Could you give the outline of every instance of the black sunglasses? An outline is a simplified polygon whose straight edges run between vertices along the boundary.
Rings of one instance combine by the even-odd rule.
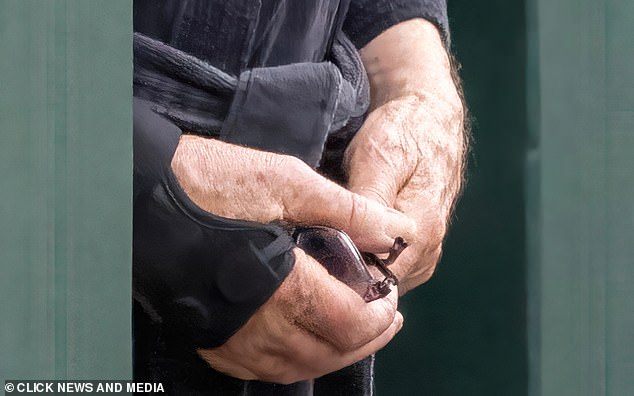
[[[387,266],[393,263],[403,250],[408,246],[401,236],[396,238],[387,258],[383,260],[371,253],[360,253],[348,235],[341,231],[332,228],[319,226],[303,226],[294,228],[292,236],[297,246],[315,259],[327,269],[330,274],[346,284],[360,295],[367,303],[385,297],[390,293],[392,285],[398,285],[398,279]],[[373,277],[367,267],[374,266],[384,275],[384,279],[380,280]]]

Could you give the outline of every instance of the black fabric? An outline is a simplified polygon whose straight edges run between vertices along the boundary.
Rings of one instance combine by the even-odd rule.
[[[284,230],[274,226],[220,218],[204,211],[191,202],[179,186],[168,165],[173,154],[180,131],[175,126],[152,111],[152,104],[139,99],[134,99],[134,221],[133,260],[134,299],[153,317],[153,321],[161,324],[191,346],[210,348],[218,346],[225,342],[277,288],[291,269],[293,262],[291,237]]]
[[[218,373],[197,356],[196,348],[211,348],[222,344],[269,298],[293,267],[292,242],[287,233],[277,227],[220,218],[203,211],[192,203],[178,185],[169,166],[181,132],[173,123],[154,112],[152,103],[134,98],[134,158],[133,281],[134,377],[136,381],[162,382],[168,394],[207,395],[243,395],[253,385]],[[284,389],[275,384],[255,384],[259,395],[294,395],[311,384],[298,384]]]
[[[446,0],[351,0],[348,14],[343,28],[344,32],[348,35],[358,48],[362,48],[374,38],[390,27],[407,20],[415,18],[423,18],[435,24],[439,29],[446,43],[449,44],[450,39]]]
[[[350,396],[359,395],[370,396],[375,394],[375,386],[373,378],[374,372],[374,362],[375,356],[372,355],[352,365],[322,377],[315,381],[314,388],[314,396]]]
[[[319,164],[327,136],[345,126],[351,118],[363,117],[369,105],[369,85],[363,65],[352,43],[341,33],[334,39],[331,61],[294,63],[286,65],[248,69],[241,74],[239,80],[206,62],[168,45],[139,33],[134,33],[134,96],[154,102],[154,110],[168,118],[184,131],[211,136],[228,142],[295,156],[314,167]]]
[[[237,78],[195,57],[142,34],[134,32],[134,73],[133,82],[134,96],[152,102],[154,111],[168,118],[183,130],[212,135],[220,130],[238,85]]]
[[[211,64],[227,73],[238,75],[247,68],[274,66],[300,62],[319,62],[325,59],[335,34],[340,28],[350,0],[314,0],[308,1],[280,0],[134,0],[134,31],[159,40]]]
[[[182,129],[194,128],[203,118],[210,122],[209,129],[221,130],[229,119],[235,127],[231,131],[236,142],[259,146],[236,131],[249,131],[249,126],[262,124],[257,116],[250,121],[240,117],[244,109],[234,99],[240,82],[253,85],[253,76],[264,76],[258,69],[300,63],[332,62],[342,77],[337,89],[348,85],[358,96],[348,96],[340,108],[346,112],[332,112],[332,123],[320,139],[329,134],[321,161],[322,171],[338,180],[344,180],[340,164],[343,151],[364,119],[359,104],[364,95],[364,74],[354,73],[356,60],[349,56],[337,56],[336,38],[343,25],[358,49],[392,24],[414,17],[425,17],[435,22],[448,37],[445,2],[428,0],[316,0],[312,1],[278,0],[134,0],[134,30],[164,43],[190,57],[183,74],[160,69],[174,59],[161,59],[157,56],[135,59],[134,156],[134,376],[137,381],[163,382],[169,394],[216,395],[364,395],[372,393],[372,360],[368,359],[337,373],[312,381],[286,386],[233,379],[215,371],[196,355],[195,348],[219,346],[237,330],[274,292],[293,267],[290,236],[277,227],[219,218],[203,211],[191,202],[175,181],[170,165]],[[143,101],[152,98],[139,82],[165,78],[162,92],[178,98],[184,86],[188,94],[200,94],[199,103],[177,102],[170,104]],[[291,139],[268,139],[280,128],[272,122],[260,129],[258,138],[268,149],[285,153]],[[227,74],[218,81],[194,75],[209,66]],[[263,90],[258,102],[275,99],[275,95]],[[319,154],[317,149],[309,158],[314,165]],[[190,125],[181,123],[182,119],[190,119]],[[310,135],[295,139],[300,143]],[[349,64],[336,59],[353,60]],[[292,132],[292,118],[288,130]]]
[[[314,168],[319,164],[328,135],[343,128],[351,118],[363,116],[369,105],[369,86],[362,63],[349,40],[343,36],[337,38],[334,47],[338,50],[333,52],[334,62],[304,63],[295,63],[282,66],[250,69],[242,73],[236,94],[220,135],[220,139],[230,142],[280,153],[292,155],[301,159]]]

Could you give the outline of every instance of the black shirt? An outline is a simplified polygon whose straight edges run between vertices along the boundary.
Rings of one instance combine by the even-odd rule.
[[[168,120],[156,114],[151,103],[135,98],[134,119],[134,326],[135,376],[137,380],[162,381],[173,394],[306,394],[306,383],[286,387],[232,379],[212,370],[196,355],[195,348],[212,348],[222,344],[266,301],[293,267],[292,242],[284,230],[276,226],[229,220],[206,213],[190,201],[171,173],[170,164],[181,130]],[[248,69],[306,62],[321,62],[328,59],[335,36],[342,30],[359,49],[390,26],[407,19],[422,17],[434,22],[448,41],[446,2],[442,0],[183,0],[134,0],[134,29],[207,62],[236,77]]]

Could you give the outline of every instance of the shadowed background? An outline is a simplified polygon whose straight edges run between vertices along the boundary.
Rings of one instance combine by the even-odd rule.
[[[379,355],[377,374],[380,394],[417,395],[626,395],[634,392],[634,249],[634,3],[629,0],[542,0],[473,2],[453,0],[449,1],[454,49],[462,63],[466,95],[475,120],[473,153],[469,169],[469,182],[446,244],[445,254],[434,279],[401,301],[407,324],[398,338]]]
[[[378,395],[523,395],[527,392],[526,280],[524,197],[524,167],[527,129],[526,120],[526,29],[524,1],[497,0],[485,2],[454,0],[449,2],[453,50],[462,65],[461,74],[468,104],[474,120],[473,131],[474,142],[468,170],[468,184],[456,212],[445,247],[444,255],[432,280],[401,299],[401,310],[405,317],[405,326],[399,335],[377,358]]]

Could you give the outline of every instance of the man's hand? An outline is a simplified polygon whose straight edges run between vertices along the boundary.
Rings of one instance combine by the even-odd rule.
[[[285,383],[318,377],[356,362],[383,347],[402,326],[402,317],[396,310],[397,292],[368,304],[354,291],[328,274],[324,268],[300,249],[295,249],[296,264],[281,286],[241,329],[219,348],[198,351],[213,368],[235,377]],[[179,182],[192,201],[205,210],[220,216],[264,223],[279,220],[303,224],[330,226],[346,231],[361,249],[377,253],[388,252],[396,236],[411,235],[415,227],[414,223],[398,211],[351,192],[319,175],[304,163],[293,157],[260,151],[201,137],[183,135],[172,161],[172,168]]]
[[[300,250],[296,248],[296,264],[289,276],[274,294],[241,329],[219,348],[198,351],[201,357],[217,370],[238,378],[248,380],[254,379],[271,382],[288,384],[302,380],[316,378],[347,366],[375,352],[385,346],[402,327],[402,315],[396,311],[397,292],[393,291],[388,297],[367,303],[349,288],[329,275],[323,267]]]
[[[387,252],[396,237],[411,234],[415,226],[412,220],[395,210],[347,190],[321,176],[300,160],[294,157],[256,150],[199,136],[183,135],[172,161],[172,168],[179,182],[192,201],[208,212],[224,217],[264,223],[275,221],[284,221],[297,224],[322,225],[345,231],[361,250],[378,253]]]
[[[421,20],[411,20],[392,27],[370,42],[361,52],[371,83],[372,108],[368,118],[346,152],[346,164],[350,190],[403,212],[417,223],[417,232],[407,239],[410,245],[392,267],[400,282],[400,292],[404,293],[429,279],[439,259],[450,213],[461,187],[466,143],[463,121],[464,117],[462,102],[452,78],[450,63],[437,29],[431,23]]]

